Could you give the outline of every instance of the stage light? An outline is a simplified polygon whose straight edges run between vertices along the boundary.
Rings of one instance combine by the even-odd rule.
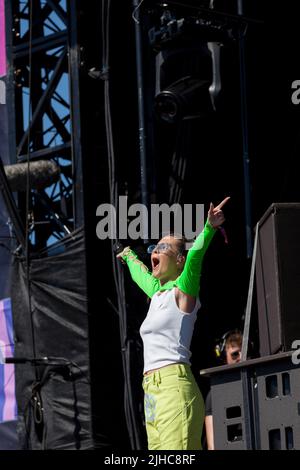
[[[178,80],[156,95],[155,100],[155,112],[159,119],[168,123],[173,124],[183,119],[190,119],[204,117],[213,111],[212,103],[209,91],[210,82],[189,76]]]

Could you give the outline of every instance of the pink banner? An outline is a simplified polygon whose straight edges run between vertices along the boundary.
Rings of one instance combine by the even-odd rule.
[[[17,412],[17,408],[15,394],[15,383],[14,364],[0,364],[0,422],[9,421],[16,419]],[[11,303],[10,298],[0,300],[0,357],[5,358],[14,356],[13,331]]]
[[[6,50],[5,19],[5,0],[0,0],[0,77],[6,75]]]

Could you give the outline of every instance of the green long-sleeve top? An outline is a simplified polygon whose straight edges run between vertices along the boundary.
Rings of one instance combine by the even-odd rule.
[[[162,285],[159,280],[154,277],[147,267],[138,258],[134,251],[129,248],[125,248],[121,255],[123,259],[127,264],[132,278],[147,295],[151,299],[156,292],[172,289],[173,287],[177,287],[183,292],[191,296],[196,297],[198,296],[200,287],[200,280],[203,258],[206,251],[216,231],[207,221],[203,230],[198,236],[189,250],[187,256],[184,268],[180,275],[174,280],[169,281]]]

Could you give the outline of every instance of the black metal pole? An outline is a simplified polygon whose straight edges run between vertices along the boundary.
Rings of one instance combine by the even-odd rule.
[[[147,170],[146,140],[145,121],[144,91],[143,69],[142,48],[142,29],[140,21],[140,6],[141,2],[138,0],[133,0],[135,28],[136,63],[137,75],[138,101],[138,113],[139,135],[140,172],[141,196],[141,203],[148,209],[149,198],[148,193]],[[148,227],[148,220],[143,220],[143,229]],[[147,237],[144,237],[144,243],[147,243]]]
[[[246,68],[245,53],[245,39],[243,34],[241,31],[239,38],[239,54],[240,76],[240,88],[241,110],[242,134],[243,170],[244,168],[244,188],[245,210],[246,241],[247,253],[247,258],[251,258],[253,246],[252,237],[252,226],[251,203],[251,191],[250,168],[249,151],[248,128],[248,117],[247,94]],[[237,0],[237,9],[238,15],[243,16],[244,9],[243,6],[243,0]]]
[[[71,149],[74,175],[76,179],[76,183],[73,187],[74,195],[73,200],[74,230],[84,224],[85,211],[84,206],[83,176],[82,159],[81,132],[80,92],[79,73],[80,54],[78,44],[78,30],[77,26],[78,22],[77,18],[78,12],[78,2],[68,0],[69,26],[69,41],[68,45],[69,63],[69,72],[70,102],[70,111],[71,123],[73,131],[71,137]]]

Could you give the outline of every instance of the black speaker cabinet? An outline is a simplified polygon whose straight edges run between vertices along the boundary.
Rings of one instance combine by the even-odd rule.
[[[256,264],[256,278],[260,348],[260,355],[263,356],[276,353],[280,351],[291,351],[293,341],[300,338],[300,203],[273,203],[268,209],[259,222],[258,240]]]

